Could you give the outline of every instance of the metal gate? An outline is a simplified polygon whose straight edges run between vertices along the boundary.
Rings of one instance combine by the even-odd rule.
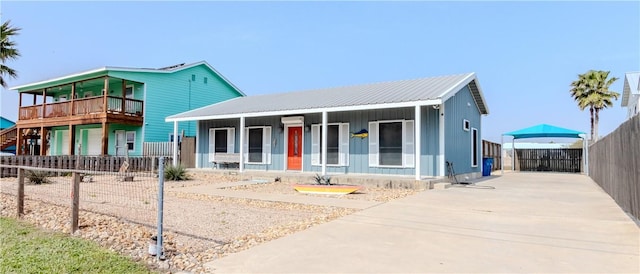
[[[523,171],[563,172],[580,173],[582,170],[582,158],[583,150],[579,148],[568,148],[564,149],[516,149],[516,162],[517,164],[516,169]]]

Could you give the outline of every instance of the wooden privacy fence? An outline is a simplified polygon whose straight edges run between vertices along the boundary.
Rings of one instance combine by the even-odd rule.
[[[135,172],[149,171],[152,172],[158,169],[158,157],[149,156],[141,157],[108,156],[104,157],[100,156],[40,156],[21,155],[17,156],[0,156],[0,165],[35,167],[46,168],[69,169],[96,171],[118,172],[126,160],[128,164],[128,171]],[[13,177],[17,176],[18,168],[2,167],[0,170],[0,177],[12,176]],[[171,157],[165,157],[165,164],[171,163]]]
[[[583,150],[578,148],[566,148],[562,149],[516,149],[516,161],[520,171],[536,171],[559,172],[564,172],[579,173],[582,169],[582,154]]]
[[[640,217],[640,116],[637,115],[622,124],[614,131],[589,147],[589,176],[607,193],[616,201],[621,208],[639,220]]]
[[[502,149],[501,144],[492,142],[485,140],[482,141],[483,149],[483,158],[492,158],[493,160],[492,170],[501,170],[501,157]]]

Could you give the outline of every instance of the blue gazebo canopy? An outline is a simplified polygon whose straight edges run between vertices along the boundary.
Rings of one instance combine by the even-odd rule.
[[[586,133],[573,130],[545,124],[538,125],[522,129],[502,134],[505,135],[513,136],[514,139],[531,138],[540,138],[544,137],[559,138],[582,138],[581,134],[585,134]]]

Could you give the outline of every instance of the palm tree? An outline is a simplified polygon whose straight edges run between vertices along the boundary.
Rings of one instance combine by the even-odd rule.
[[[1,60],[0,69],[0,85],[6,88],[7,84],[4,77],[5,75],[13,78],[17,78],[17,72],[13,69],[5,65],[8,60],[14,60],[18,58],[20,54],[17,48],[15,48],[16,44],[11,38],[19,34],[20,28],[17,28],[10,25],[10,20],[2,23],[0,31],[0,62]]]
[[[578,80],[572,82],[570,92],[575,101],[578,103],[578,107],[583,110],[587,107],[589,107],[591,119],[591,140],[597,141],[598,135],[599,114],[600,110],[613,106],[613,100],[618,98],[620,94],[614,91],[609,90],[609,88],[618,78],[615,77],[609,78],[609,71],[600,71],[590,70],[585,73],[578,75]]]

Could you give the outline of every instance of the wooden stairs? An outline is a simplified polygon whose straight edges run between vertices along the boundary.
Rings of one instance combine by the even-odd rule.
[[[4,129],[0,131],[0,150],[4,150],[11,146],[16,145],[17,137],[17,129],[15,125],[14,126]]]

